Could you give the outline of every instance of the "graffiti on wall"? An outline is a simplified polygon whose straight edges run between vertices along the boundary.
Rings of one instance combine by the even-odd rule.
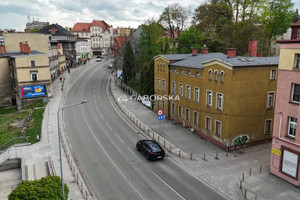
[[[236,137],[232,140],[232,146],[237,146],[246,144],[249,140],[249,136],[247,135],[240,135]]]

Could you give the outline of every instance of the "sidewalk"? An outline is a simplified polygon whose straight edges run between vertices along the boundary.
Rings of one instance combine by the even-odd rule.
[[[231,199],[244,199],[246,188],[247,192],[247,199],[283,199],[296,200],[300,199],[300,189],[269,173],[270,153],[271,143],[268,143],[228,153],[228,154],[218,147],[205,140],[178,124],[174,125],[172,121],[168,120],[163,121],[163,128],[159,129],[159,122],[157,119],[157,114],[141,103],[137,101],[129,100],[125,98],[120,98],[127,94],[116,85],[112,77],[111,86],[111,92],[115,102],[116,102],[132,124],[135,124],[146,137],[151,138],[160,139],[160,143],[170,152],[169,145],[173,146],[169,155],[172,159],[176,160],[179,164],[199,177],[204,182]],[[240,188],[240,182],[244,177],[244,181],[242,181],[242,191]],[[158,130],[163,130],[160,134]],[[181,152],[179,157],[178,151]]]

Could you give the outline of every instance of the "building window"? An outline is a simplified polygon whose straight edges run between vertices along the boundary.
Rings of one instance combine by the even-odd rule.
[[[300,54],[296,54],[296,66],[294,67],[299,68],[300,68]]]
[[[264,134],[266,135],[270,135],[272,132],[272,120],[270,119],[266,120],[265,121],[265,129]]]
[[[160,79],[158,77],[157,82],[157,87],[159,91],[160,89]]]
[[[162,88],[164,92],[166,88],[165,85],[165,80],[163,80],[162,84]]]
[[[292,84],[292,90],[291,101],[297,103],[299,103],[300,99],[300,84]]]
[[[179,85],[179,95],[182,96],[183,96],[183,84],[181,82]]]
[[[205,123],[205,128],[207,131],[211,131],[211,118],[209,117],[205,117],[206,122]]]
[[[163,64],[163,72],[165,72],[165,64]]]
[[[165,101],[162,101],[162,109],[165,109]]]
[[[194,111],[193,118],[194,122],[193,120],[194,125],[198,125],[198,120],[199,116],[198,112]]]
[[[217,81],[218,79],[218,71],[216,69],[214,72],[215,77],[214,80]]]
[[[221,76],[221,81],[223,84],[224,80],[225,72],[223,71],[222,70],[220,74]]]
[[[160,108],[160,103],[158,99],[157,102],[157,107]]]
[[[180,69],[180,74],[183,74],[183,69]]]
[[[300,36],[300,29],[298,29],[297,36]]]
[[[276,80],[276,69],[272,69],[270,73],[270,80]]]
[[[187,74],[190,75],[191,73],[190,69],[189,71],[188,69]]]
[[[212,96],[213,94],[211,93],[213,92],[208,90],[206,96],[206,105],[211,107],[212,105]]]
[[[35,61],[33,60],[31,60],[31,67],[35,67],[36,65],[35,66]]]
[[[219,138],[221,136],[222,128],[222,122],[217,120],[215,122],[216,129],[215,127],[215,133]]]
[[[180,104],[178,107],[178,116],[181,117],[182,115],[182,106]]]
[[[212,72],[211,68],[208,72],[209,76],[209,80],[212,80]]]
[[[195,75],[195,76],[199,77],[200,76],[200,72],[196,72]]]
[[[295,138],[296,132],[297,122],[297,118],[292,117],[288,117],[288,136],[294,138]]]
[[[172,83],[172,94],[175,95],[176,93],[176,82],[174,80]]]
[[[268,92],[267,103],[267,108],[273,108],[275,92]]]
[[[174,117],[175,113],[175,107],[176,109],[175,104],[176,103],[172,103],[172,113]]]
[[[186,113],[185,111],[186,117],[187,122],[189,119],[190,121],[190,109],[188,108],[186,108]]]
[[[194,100],[195,102],[199,102],[199,88],[197,87],[195,87],[194,96]]]
[[[38,72],[34,71],[36,72],[30,72],[31,77],[31,81],[37,81],[38,79]]]
[[[221,93],[217,93],[217,103],[216,108],[220,110],[224,109],[223,108],[223,94]]]
[[[187,85],[186,88],[186,98],[189,99],[190,99],[191,95],[191,86]]]

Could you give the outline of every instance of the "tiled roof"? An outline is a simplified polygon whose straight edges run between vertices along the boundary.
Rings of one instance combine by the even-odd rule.
[[[300,18],[298,21],[291,25],[292,26],[300,26]]]
[[[170,66],[175,66],[186,67],[202,69],[205,62],[216,60],[226,63],[234,67],[253,66],[261,66],[274,65],[278,65],[279,61],[279,57],[278,56],[274,57],[243,57],[239,56],[235,57],[229,57],[225,54],[221,53],[210,53],[206,54],[197,54],[196,56],[192,56],[192,54],[183,54],[165,55],[161,55],[164,57],[171,61],[171,60],[176,61],[172,63],[170,63]]]
[[[96,20],[92,20],[94,21],[90,24],[90,28],[92,26],[98,26],[102,28],[102,32],[106,31],[104,30],[109,30],[110,26],[104,21]]]
[[[55,28],[56,30],[55,34],[53,35],[64,36],[75,36],[72,33],[61,26],[57,24],[52,24],[43,28],[36,32],[38,33],[47,34],[51,34],[51,28]]]
[[[71,28],[71,32],[89,32],[90,24],[92,23],[76,23],[72,29]]]

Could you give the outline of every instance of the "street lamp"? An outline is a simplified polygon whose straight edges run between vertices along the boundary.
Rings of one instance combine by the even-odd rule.
[[[58,128],[58,132],[59,148],[60,163],[61,177],[62,189],[62,193],[63,199],[65,199],[64,188],[63,173],[62,162],[61,145],[61,139],[60,124],[59,115],[59,111],[64,109],[67,108],[78,105],[85,103],[87,103],[87,100],[83,100],[83,101],[72,104],[62,107],[59,108],[57,112]]]

